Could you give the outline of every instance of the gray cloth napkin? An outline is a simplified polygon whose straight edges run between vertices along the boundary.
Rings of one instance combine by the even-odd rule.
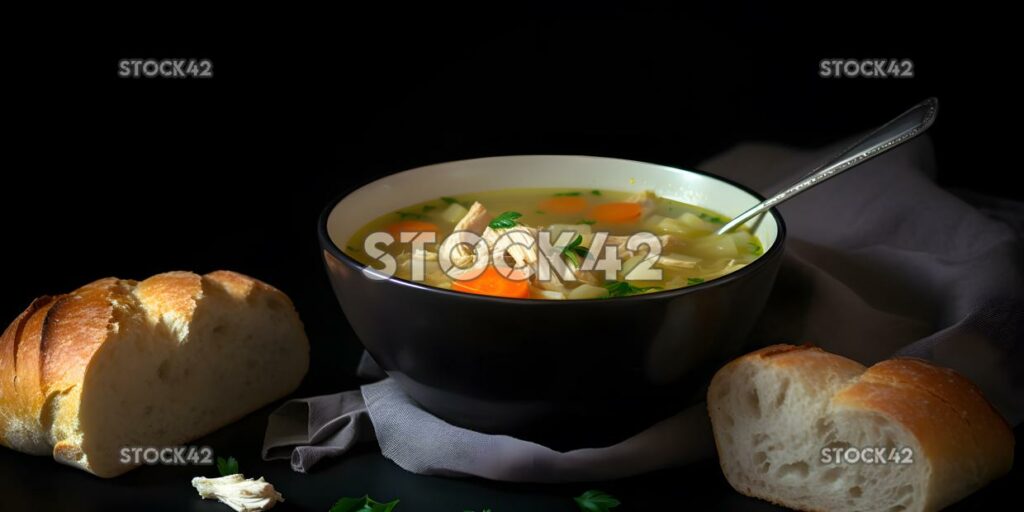
[[[869,365],[894,355],[915,355],[957,370],[976,382],[1013,425],[1024,419],[1024,259],[1018,227],[1023,224],[1021,204],[971,196],[970,203],[933,184],[934,160],[930,139],[920,138],[780,206],[790,232],[783,265],[768,305],[750,339],[751,347],[777,342],[809,342]],[[616,445],[560,452],[509,436],[481,434],[448,424],[420,408],[391,380],[386,378],[355,391],[290,401],[271,414],[264,445],[264,459],[290,458],[293,469],[304,473],[321,459],[344,454],[354,443],[375,438],[383,454],[401,467],[419,474],[480,477],[515,482],[563,482],[619,478],[699,460],[714,451],[704,404],[687,409]],[[845,141],[818,151],[802,151],[764,144],[743,144],[705,163],[700,167],[770,194],[849,144]],[[373,373],[371,361],[364,361],[361,371]]]

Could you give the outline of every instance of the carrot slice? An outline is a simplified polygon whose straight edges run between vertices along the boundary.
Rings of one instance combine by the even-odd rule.
[[[539,206],[540,210],[553,213],[564,214],[569,214],[581,212],[587,207],[587,202],[584,197],[576,196],[562,196],[550,198],[544,201]]]
[[[397,239],[401,232],[438,232],[439,230],[438,226],[432,223],[416,220],[405,220],[389,225],[385,230]]]
[[[626,202],[603,203],[594,208],[591,215],[597,222],[604,223],[627,223],[636,221],[642,216],[642,207],[639,203]]]
[[[453,281],[452,290],[483,295],[513,298],[529,298],[529,286],[526,280],[517,281],[507,278],[495,269],[493,265],[488,265],[484,272],[474,279],[462,281]]]

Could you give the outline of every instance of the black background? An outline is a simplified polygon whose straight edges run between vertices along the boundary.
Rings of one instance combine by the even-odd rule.
[[[872,127],[931,95],[941,99],[941,112],[934,128],[940,185],[1010,198],[1024,197],[1014,182],[1011,133],[996,133],[1011,117],[1010,92],[1018,88],[1000,13],[980,13],[983,22],[959,13],[896,15],[890,10],[853,15],[781,10],[769,7],[606,9],[584,14],[567,8],[484,14],[469,22],[460,11],[429,19],[412,12],[397,20],[352,13],[253,21],[240,16],[220,24],[183,22],[168,31],[145,20],[42,37],[38,53],[27,54],[12,103],[12,154],[26,157],[9,166],[0,213],[6,287],[0,299],[0,317],[13,318],[37,295],[65,292],[104,275],[140,279],[161,271],[232,269],[264,279],[292,295],[312,341],[313,368],[299,393],[327,393],[356,385],[351,369],[360,349],[327,287],[314,233],[316,217],[331,197],[360,183],[413,166],[479,156],[530,153],[594,154],[689,167],[744,140],[766,141],[811,148]],[[287,479],[313,478],[291,505],[325,510],[333,495],[370,493],[405,499],[405,510],[460,510],[488,506],[496,510],[572,510],[560,500],[589,486],[517,486],[413,477],[369,451],[308,477],[292,477],[283,463],[261,464],[257,455],[264,413],[211,437],[252,467],[258,465],[289,495]],[[600,486],[631,500],[629,509],[700,497],[723,508],[743,508],[756,503],[732,494],[711,463]],[[125,478],[150,491],[134,491],[61,468],[57,474],[96,505],[158,500],[162,494],[178,493],[168,508],[193,507],[188,483],[164,487],[161,474],[188,475],[196,472],[150,467]],[[116,76],[120,58],[211,58],[213,79],[127,79]],[[817,65],[822,58],[911,58],[917,75],[912,79],[820,78]],[[15,503],[64,509],[76,494],[59,497],[38,482],[16,492]],[[0,471],[22,466],[43,476],[53,464],[2,450]],[[974,498],[975,505],[995,502],[1010,489],[1005,481]]]

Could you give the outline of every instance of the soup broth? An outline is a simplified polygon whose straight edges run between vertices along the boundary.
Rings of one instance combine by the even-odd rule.
[[[457,291],[507,297],[559,300],[604,298],[639,294],[698,285],[744,267],[763,253],[761,242],[744,227],[722,236],[713,232],[729,219],[721,214],[697,206],[659,197],[651,192],[636,193],[608,190],[558,189],[507,189],[433,199],[376,218],[355,233],[343,250],[357,261],[379,270],[387,268],[380,253],[394,258],[394,276]],[[493,249],[503,235],[523,246],[509,248],[504,257],[508,265],[530,272],[504,274],[490,262],[472,279],[458,273],[479,258],[467,244],[455,248],[456,271],[445,272],[438,256],[439,243],[455,231],[465,231],[484,238],[487,249]],[[557,245],[553,258],[560,258],[571,277],[555,275],[553,279],[543,279],[538,270],[540,263],[539,244],[526,248],[546,230],[554,242],[561,233],[568,232],[567,243]],[[398,241],[401,232],[434,232],[438,241],[415,251],[412,243]],[[366,244],[367,237],[375,233],[388,233],[396,239],[391,244]],[[629,244],[629,237],[649,232],[657,246]],[[424,271],[421,279],[413,279],[414,258],[421,258]],[[643,274],[648,270],[660,271],[660,278]],[[610,263],[621,267],[614,272],[605,270]],[[616,248],[615,258],[609,258],[608,246]]]

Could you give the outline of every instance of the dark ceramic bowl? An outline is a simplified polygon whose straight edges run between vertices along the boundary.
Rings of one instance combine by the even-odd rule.
[[[566,439],[567,445],[585,445],[612,440],[700,398],[710,373],[725,359],[737,355],[769,295],[781,260],[785,231],[782,217],[774,210],[757,225],[755,232],[766,248],[762,257],[734,273],[696,286],[622,298],[562,301],[500,298],[454,292],[398,279],[372,280],[362,273],[364,266],[340,250],[357,229],[384,213],[433,198],[506,188],[559,187],[637,191],[652,189],[658,194],[734,216],[763,198],[742,186],[706,174],[635,161],[579,156],[509,156],[443,163],[401,172],[367,184],[328,205],[319,222],[320,241],[329,277],[344,313],[368,352],[422,407],[452,423],[484,431],[514,434],[537,439]]]

